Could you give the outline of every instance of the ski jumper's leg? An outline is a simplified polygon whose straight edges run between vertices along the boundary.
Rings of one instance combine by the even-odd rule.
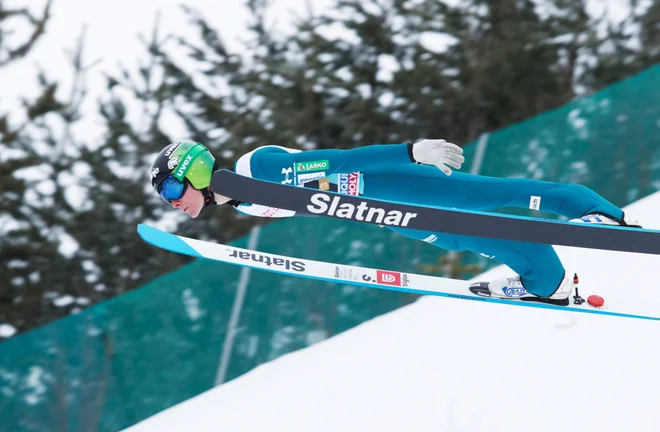
[[[425,231],[394,227],[386,227],[391,230],[411,238],[419,240],[426,240],[430,244],[447,250],[458,251],[470,251],[481,254],[504,264],[520,275],[527,291],[538,296],[547,297],[553,294],[563,279],[565,270],[553,247],[545,244],[524,242],[510,241]]]
[[[599,212],[618,218],[623,216],[622,210],[584,186],[525,179],[503,179],[479,176],[455,172],[450,176],[445,175],[434,167],[413,166],[381,172],[365,172],[364,195],[374,198],[428,206],[440,206],[465,210],[490,210],[509,206],[528,208],[531,196],[540,197],[540,210],[561,214],[570,218],[580,217],[588,213]],[[432,235],[438,237],[430,244],[449,250],[460,251],[467,250],[488,256],[506,265],[521,276],[524,285],[528,292],[545,297],[549,296],[556,290],[563,278],[565,271],[553,247],[546,244],[500,240],[390,227],[393,231],[422,241]]]
[[[498,178],[453,172],[451,176],[447,176],[435,167],[411,164],[389,169],[385,172],[365,172],[364,195],[371,197],[429,206],[440,206],[465,210],[493,210],[498,208],[513,207],[529,208],[531,197],[539,197],[539,210],[563,215],[569,218],[578,218],[590,213],[601,213],[619,219],[624,215],[622,210],[589,188],[581,185],[557,183],[521,178]]]

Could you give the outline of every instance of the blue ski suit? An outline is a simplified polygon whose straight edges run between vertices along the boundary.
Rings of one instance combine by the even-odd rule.
[[[306,187],[312,187],[391,201],[432,207],[437,206],[467,210],[485,211],[508,207],[529,208],[531,197],[538,197],[536,209],[576,219],[590,213],[601,213],[617,218],[623,217],[623,211],[585,186],[516,178],[498,178],[454,172],[449,177],[434,166],[417,164],[412,157],[410,143],[396,144],[377,144],[346,150],[316,150],[302,152],[278,146],[263,146],[241,157],[233,168],[239,174],[259,179]],[[564,269],[553,247],[546,244],[499,240],[387,226],[387,228],[410,238],[423,241],[446,250],[459,251],[471,251],[488,257],[504,264],[520,275],[527,291],[538,296],[547,297],[553,294],[564,277]],[[251,214],[249,204],[242,203],[236,207],[238,211]],[[350,174],[352,182],[349,189],[347,181]]]

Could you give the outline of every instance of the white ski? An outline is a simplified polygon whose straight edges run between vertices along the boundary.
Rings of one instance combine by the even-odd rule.
[[[586,302],[567,306],[559,306],[551,304],[502,299],[474,295],[469,291],[470,283],[462,280],[377,269],[290,257],[239,248],[227,245],[207,242],[167,233],[145,224],[140,224],[137,231],[144,241],[163,249],[182,254],[294,276],[332,282],[425,295],[430,295],[469,300],[537,308],[652,320],[660,320],[660,317],[633,314],[611,308],[596,308]]]

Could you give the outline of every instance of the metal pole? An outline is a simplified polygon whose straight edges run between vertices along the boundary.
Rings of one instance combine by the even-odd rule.
[[[489,132],[481,135],[477,144],[477,148],[475,154],[474,160],[470,172],[472,174],[480,174],[481,168],[485,153],[489,137]]]
[[[236,295],[227,329],[227,334],[224,342],[215,382],[215,386],[222,384],[225,379],[232,351],[237,327],[239,322],[245,296],[252,268],[248,267],[242,267],[239,279]],[[247,249],[254,250],[256,249],[260,231],[260,226],[255,226],[251,231],[248,241]]]

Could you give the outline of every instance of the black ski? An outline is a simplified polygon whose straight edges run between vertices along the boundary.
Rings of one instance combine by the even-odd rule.
[[[595,249],[652,254],[660,254],[660,231],[624,227],[573,223],[557,220],[457,210],[445,208],[432,208],[378,200],[359,196],[353,196],[259,180],[240,175],[228,170],[219,170],[213,174],[211,185],[214,191],[239,201],[295,211],[300,214],[324,216],[380,225],[471,236]]]

